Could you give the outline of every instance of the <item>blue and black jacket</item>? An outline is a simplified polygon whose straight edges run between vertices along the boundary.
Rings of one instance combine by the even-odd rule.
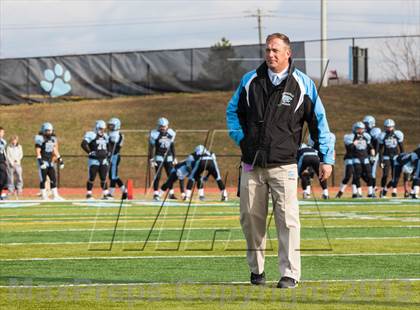
[[[307,122],[311,138],[314,142],[314,148],[318,150],[321,162],[328,164],[334,164],[334,150],[335,140],[330,132],[324,107],[318,95],[314,82],[306,75],[290,64],[288,77],[278,86],[274,86],[269,79],[267,71],[267,66],[264,62],[259,68],[244,75],[239,86],[228,104],[226,115],[229,134],[234,141],[241,147],[243,162],[257,166],[264,167],[271,164],[282,165],[296,163],[297,151],[301,142],[303,124]]]

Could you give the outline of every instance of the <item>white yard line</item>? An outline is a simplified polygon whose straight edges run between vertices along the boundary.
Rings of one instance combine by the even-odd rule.
[[[87,241],[73,242],[11,242],[10,243],[6,242],[0,243],[0,246],[15,246],[38,245],[70,245],[87,244],[85,245],[94,244],[109,244],[111,241]],[[406,236],[402,237],[359,237],[361,238],[353,237],[340,237],[334,238],[330,237],[329,240],[390,240],[397,239],[395,240],[406,239],[420,239],[420,236]],[[114,241],[113,244],[131,244],[136,243],[143,244],[146,240],[128,240],[126,241]],[[148,240],[147,243],[178,243],[180,240]],[[195,240],[182,240],[181,243],[208,242],[213,242],[213,240],[214,239],[197,239]],[[214,241],[217,242],[245,242],[245,239],[217,239],[217,237]],[[301,241],[313,241],[326,240],[326,238],[302,238]],[[267,241],[271,241],[276,242],[278,239],[267,239]]]
[[[5,259],[0,259],[0,260],[5,262],[10,261],[43,261],[66,260],[121,260],[144,259],[178,259],[183,258],[187,259],[202,258],[245,258],[245,254],[241,255],[182,255],[160,256],[97,256],[75,257],[60,257],[38,258],[27,258]],[[301,254],[301,256],[316,257],[341,257],[370,256],[416,256],[420,255],[420,253],[412,252],[414,253],[346,253],[338,254],[340,253],[332,254]],[[277,257],[277,254],[269,254],[264,257]]]
[[[86,228],[88,229],[80,228],[82,229],[74,228],[70,228],[68,229],[48,229],[26,230],[11,230],[6,232],[10,233],[22,233],[45,232],[91,232],[93,228]],[[354,226],[325,226],[325,228],[330,229],[345,229],[362,228],[366,229],[377,228],[420,228],[420,225],[404,225],[382,226],[378,226],[356,225]],[[241,230],[241,227],[207,227],[201,228],[195,227],[197,228],[189,228],[184,230],[230,230]],[[151,228],[118,228],[117,231],[149,231]],[[174,231],[182,230],[182,228],[158,228],[152,230],[157,231],[163,230],[170,231],[176,230]],[[322,226],[304,226],[300,228],[307,229],[305,228],[314,229],[312,228],[322,229]],[[113,231],[113,228],[97,228],[96,231]],[[3,228],[2,232],[4,233],[6,231]]]
[[[147,282],[125,283],[82,283],[66,284],[44,285],[0,285],[0,288],[6,288],[10,289],[17,288],[48,288],[71,287],[97,287],[120,286],[136,286],[159,285],[243,285],[249,285],[249,281],[237,281],[227,282],[223,281],[219,282],[211,282],[187,281],[185,282],[179,281],[177,282]],[[347,283],[370,282],[378,282],[382,281],[393,282],[415,282],[420,281],[420,278],[394,278],[372,279],[334,279],[316,280],[310,279],[306,280],[302,280],[299,282],[300,284],[311,283]],[[277,283],[277,281],[266,281],[266,283],[272,284]]]

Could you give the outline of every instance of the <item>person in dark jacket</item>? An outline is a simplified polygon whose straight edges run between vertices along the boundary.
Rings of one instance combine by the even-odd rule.
[[[266,40],[265,61],[259,68],[245,74],[228,104],[226,114],[229,135],[241,149],[242,157],[242,168],[240,184],[240,220],[247,243],[247,259],[251,274],[251,283],[257,285],[265,283],[264,258],[266,235],[266,220],[268,211],[269,189],[272,195],[274,214],[279,242],[279,266],[281,278],[277,286],[281,288],[292,288],[297,286],[301,274],[300,253],[300,226],[297,193],[297,181],[298,177],[296,160],[297,152],[302,139],[302,128],[306,121],[310,135],[314,142],[314,147],[319,153],[321,162],[319,175],[321,180],[325,180],[330,176],[334,162],[334,142],[331,137],[324,108],[314,83],[309,77],[294,67],[291,57],[292,53],[289,39],[285,34],[275,33],[268,36]]]

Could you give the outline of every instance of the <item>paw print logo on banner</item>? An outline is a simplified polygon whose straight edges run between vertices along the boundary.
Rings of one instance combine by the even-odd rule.
[[[44,78],[46,79],[41,81],[40,84],[43,90],[49,93],[51,97],[55,98],[56,97],[62,96],[70,92],[72,88],[69,83],[71,79],[71,75],[69,71],[64,69],[60,64],[56,64],[53,70],[47,68],[44,72]]]

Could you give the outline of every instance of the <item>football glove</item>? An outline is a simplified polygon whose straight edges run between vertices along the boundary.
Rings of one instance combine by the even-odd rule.
[[[150,165],[153,167],[157,167],[158,165],[154,158],[152,158],[148,161],[150,161]]]
[[[38,158],[38,162],[40,169],[44,170],[45,169],[47,168],[47,164],[40,158]]]
[[[59,168],[62,169],[64,168],[64,162],[62,158],[63,157],[60,157],[56,160],[58,160]]]
[[[89,157],[94,158],[96,157],[96,151],[91,151],[88,155]]]

